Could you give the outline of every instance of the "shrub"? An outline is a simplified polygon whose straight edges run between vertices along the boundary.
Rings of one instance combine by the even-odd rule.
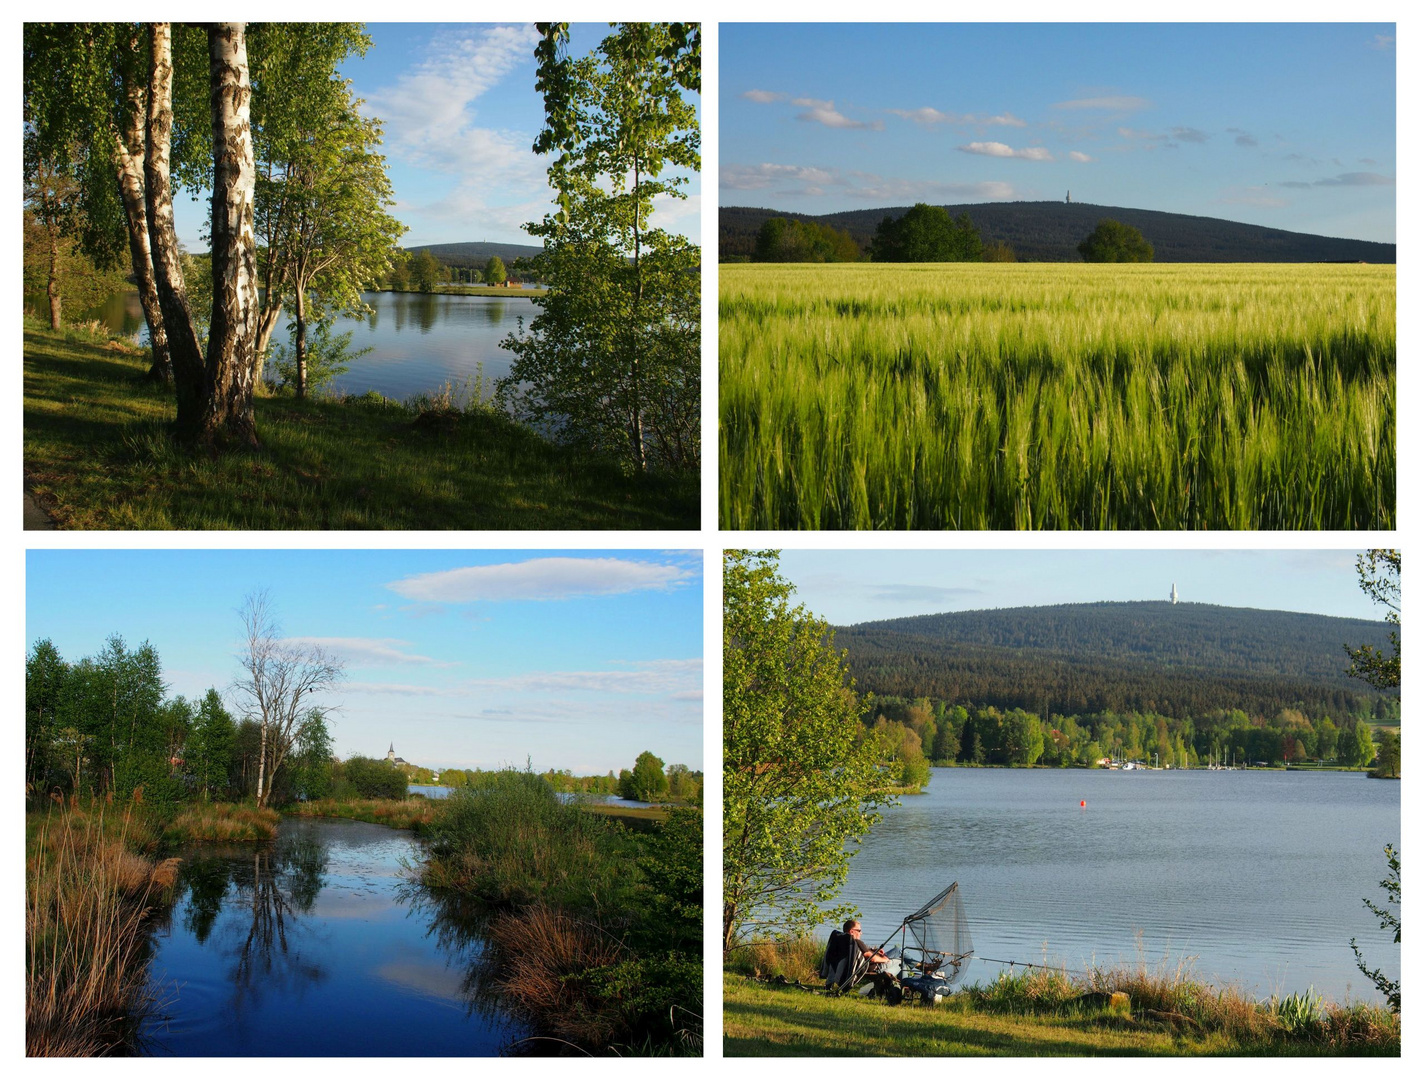
[[[424,877],[428,885],[455,888],[493,906],[515,906],[540,900],[575,915],[625,921],[636,879],[626,871],[630,842],[619,827],[574,805],[561,802],[545,779],[531,772],[508,769],[479,775],[471,784],[450,794],[443,812],[429,827],[431,860]]]
[[[341,764],[336,781],[337,795],[342,794],[344,790],[366,798],[403,799],[407,796],[407,778],[401,769],[391,762],[356,755]]]

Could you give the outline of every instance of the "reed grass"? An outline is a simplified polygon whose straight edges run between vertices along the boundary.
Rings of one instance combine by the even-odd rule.
[[[99,804],[89,809],[59,805],[27,817],[26,886],[26,1054],[33,1056],[89,1056],[118,1052],[134,1032],[137,1019],[155,998],[145,973],[146,917],[176,882],[179,859],[156,860],[151,853],[157,846],[156,832],[133,805],[117,809]]]
[[[217,842],[270,840],[275,838],[281,816],[274,810],[249,804],[215,803],[192,805],[182,810],[164,829],[164,840],[170,843],[213,841]]]
[[[625,863],[631,852],[620,827],[575,805],[561,802],[546,781],[536,774],[511,769],[482,775],[469,786],[452,792],[428,830],[430,857],[424,871],[423,882],[430,887],[454,889],[492,907],[515,908],[541,901],[576,917],[598,918],[605,926],[616,922],[630,906],[630,896],[636,882]]]
[[[1383,266],[948,264],[936,266],[724,265],[720,271],[720,515],[723,528],[840,529],[1387,529],[1396,524],[1395,268]]]
[[[418,832],[426,828],[440,813],[439,801],[419,799],[394,800],[388,799],[321,799],[288,805],[282,809],[284,814],[295,817],[331,817],[365,821],[394,828],[408,829]]]

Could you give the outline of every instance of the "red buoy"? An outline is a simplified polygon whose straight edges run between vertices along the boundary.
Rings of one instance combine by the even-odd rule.
[[[1080,801],[1080,805],[1083,809],[1086,805],[1086,802],[1084,799]]]

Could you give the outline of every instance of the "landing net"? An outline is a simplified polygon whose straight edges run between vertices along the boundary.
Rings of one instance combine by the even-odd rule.
[[[916,967],[924,974],[945,980],[949,985],[957,983],[966,971],[973,953],[973,945],[957,883],[955,882],[903,920],[904,939],[901,951],[906,964]]]

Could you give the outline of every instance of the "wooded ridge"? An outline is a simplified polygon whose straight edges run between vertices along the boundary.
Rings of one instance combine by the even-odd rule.
[[[945,209],[955,218],[966,212],[979,231],[984,244],[1006,243],[1020,261],[1082,261],[1076,248],[1101,219],[1112,219],[1138,228],[1155,248],[1154,262],[1348,262],[1396,263],[1396,245],[1292,232],[1215,218],[1113,206],[1044,201],[946,205]],[[772,217],[818,222],[847,232],[866,250],[881,220],[901,217],[910,207],[902,206],[810,215],[763,208],[719,207],[719,259],[752,255],[761,223]]]

